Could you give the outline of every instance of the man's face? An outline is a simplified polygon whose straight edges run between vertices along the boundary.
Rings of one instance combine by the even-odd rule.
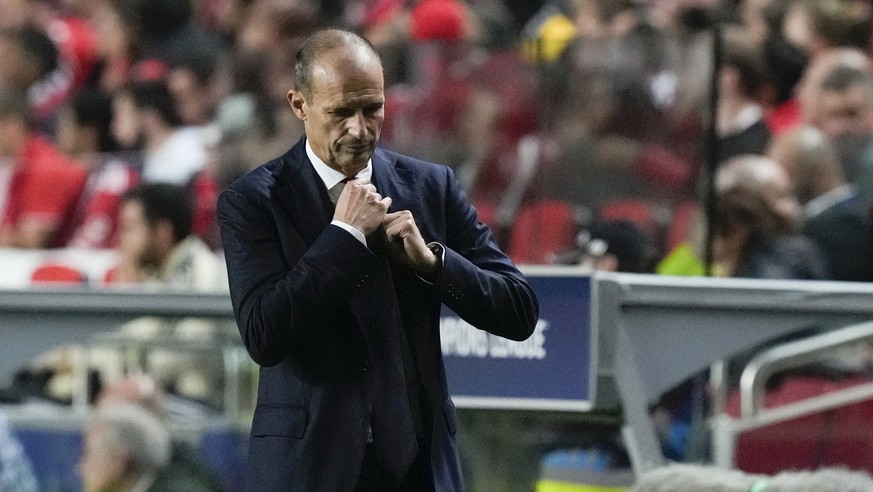
[[[78,464],[78,470],[81,477],[84,492],[102,492],[112,490],[118,486],[118,482],[123,478],[125,463],[124,457],[112,452],[105,446],[105,430],[103,426],[91,424],[85,431],[83,447],[83,453]]]
[[[156,267],[162,262],[155,243],[156,229],[148,222],[141,203],[131,200],[123,203],[119,220],[119,251],[125,259],[140,267]]]
[[[296,91],[289,92],[289,100],[296,113],[304,122],[306,136],[315,154],[331,167],[351,176],[364,168],[372,155],[379,138],[384,116],[384,84],[381,64],[376,57],[362,49],[353,48],[349,50],[327,53],[314,63],[311,81],[311,94],[306,95]]]
[[[140,112],[135,105],[133,99],[127,94],[121,93],[113,98],[112,105],[112,109],[113,113],[111,125],[111,131],[118,143],[125,147],[130,148],[134,147],[138,142],[140,138]]]
[[[864,139],[873,137],[873,97],[868,89],[859,84],[842,91],[824,91],[820,94],[814,115],[814,124],[828,137],[837,140],[849,138],[854,139]]]
[[[81,137],[80,127],[77,122],[74,114],[72,110],[65,107],[60,110],[58,114],[56,136],[56,142],[59,150],[70,156],[77,156],[82,150],[83,139]]]
[[[20,138],[22,133],[27,131],[25,125],[16,117],[12,115],[4,116],[0,114],[0,157],[14,157],[19,151],[17,142]]]
[[[203,83],[199,81],[191,70],[184,68],[176,68],[169,73],[168,86],[174,97],[178,111],[184,123],[192,125],[202,125],[207,123],[214,108],[212,89],[211,83]]]
[[[38,78],[37,70],[22,49],[20,44],[9,37],[10,35],[0,36],[0,87],[21,91],[27,90]]]

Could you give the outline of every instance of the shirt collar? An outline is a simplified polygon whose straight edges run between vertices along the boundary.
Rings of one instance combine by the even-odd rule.
[[[809,201],[804,207],[804,213],[807,218],[810,218],[820,214],[829,208],[839,203],[855,196],[858,192],[856,188],[850,184],[846,184],[836,188],[817,197]]]
[[[315,170],[329,191],[332,188],[347,177],[342,173],[332,168],[322,161],[313,151],[307,138],[305,142],[305,148],[307,155]],[[355,179],[364,179],[371,180],[372,174],[372,159],[369,159],[366,167],[357,173]]]

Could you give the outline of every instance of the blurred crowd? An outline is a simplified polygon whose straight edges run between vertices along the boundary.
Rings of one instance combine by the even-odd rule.
[[[340,26],[362,32],[381,53],[386,71],[386,121],[382,134],[383,146],[454,167],[481,216],[517,263],[586,263],[598,268],[678,274],[703,273],[707,259],[720,276],[873,280],[869,197],[873,190],[873,70],[871,66],[871,1],[859,0],[547,0],[533,4],[494,0],[8,0],[0,8],[0,247],[118,249],[119,263],[101,282],[132,282],[187,277],[190,284],[215,284],[192,279],[192,263],[207,271],[204,253],[221,249],[214,222],[214,200],[222,188],[247,171],[286,150],[303,132],[287,105],[297,43],[319,27]],[[159,217],[144,196],[154,184],[181,190],[182,207],[165,205],[177,218]],[[709,215],[700,207],[711,180],[719,199]],[[707,253],[707,219],[712,222],[713,248]]]
[[[500,244],[519,263],[580,264],[593,269],[689,275],[798,279],[873,280],[873,43],[873,0],[297,0],[0,0],[0,248],[116,250],[118,262],[101,278],[88,278],[73,265],[48,264],[33,271],[32,279],[103,284],[151,283],[198,291],[223,291],[228,288],[213,214],[218,193],[238,176],[283,153],[301,137],[304,130],[287,106],[297,44],[320,27],[337,26],[361,32],[380,52],[386,72],[386,118],[380,142],[384,147],[451,166]],[[122,454],[118,438],[141,439],[153,455],[129,456],[147,471],[125,480],[151,483],[169,460],[169,441],[154,418],[128,419],[130,411],[100,413],[89,432],[83,476],[100,473],[100,445]],[[139,324],[132,332],[179,332],[182,327]],[[215,381],[199,384],[190,394],[209,395]],[[708,211],[704,206],[709,188],[714,194]]]

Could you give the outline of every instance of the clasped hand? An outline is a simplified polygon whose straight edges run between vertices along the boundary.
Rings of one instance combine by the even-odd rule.
[[[389,213],[387,211],[392,202],[391,197],[382,197],[368,180],[357,179],[348,182],[338,199],[334,215],[334,219],[350,225],[361,231],[365,236],[370,237],[374,232],[381,231],[388,252],[395,261],[423,273],[432,273],[436,270],[437,258],[425,243],[410,211],[406,210]]]

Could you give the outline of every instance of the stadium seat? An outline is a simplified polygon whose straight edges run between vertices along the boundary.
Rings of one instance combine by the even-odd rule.
[[[842,466],[853,469],[873,472],[873,417],[873,401],[865,401],[836,409],[813,414],[742,433],[737,440],[735,463],[737,468],[750,473],[774,474],[789,469],[815,469],[826,466]],[[813,377],[792,377],[783,382],[778,388],[768,391],[765,397],[765,407],[772,408],[813,397],[862,383],[868,380],[856,378],[839,381]],[[737,416],[739,408],[739,399],[735,393],[727,403],[726,410],[729,415]]]
[[[84,273],[77,269],[67,265],[52,263],[46,263],[36,268],[31,275],[31,284],[83,284],[87,282],[87,277]]]
[[[597,215],[600,220],[605,221],[614,221],[623,220],[631,222],[638,226],[651,237],[657,237],[657,233],[659,228],[659,220],[654,206],[650,203],[642,200],[626,199],[620,199],[607,202],[600,206]]]
[[[530,264],[546,264],[551,263],[555,253],[566,249],[572,245],[577,232],[577,227],[572,208],[567,203],[556,201],[543,201],[523,205],[518,213],[509,240],[508,253],[515,263]]]

